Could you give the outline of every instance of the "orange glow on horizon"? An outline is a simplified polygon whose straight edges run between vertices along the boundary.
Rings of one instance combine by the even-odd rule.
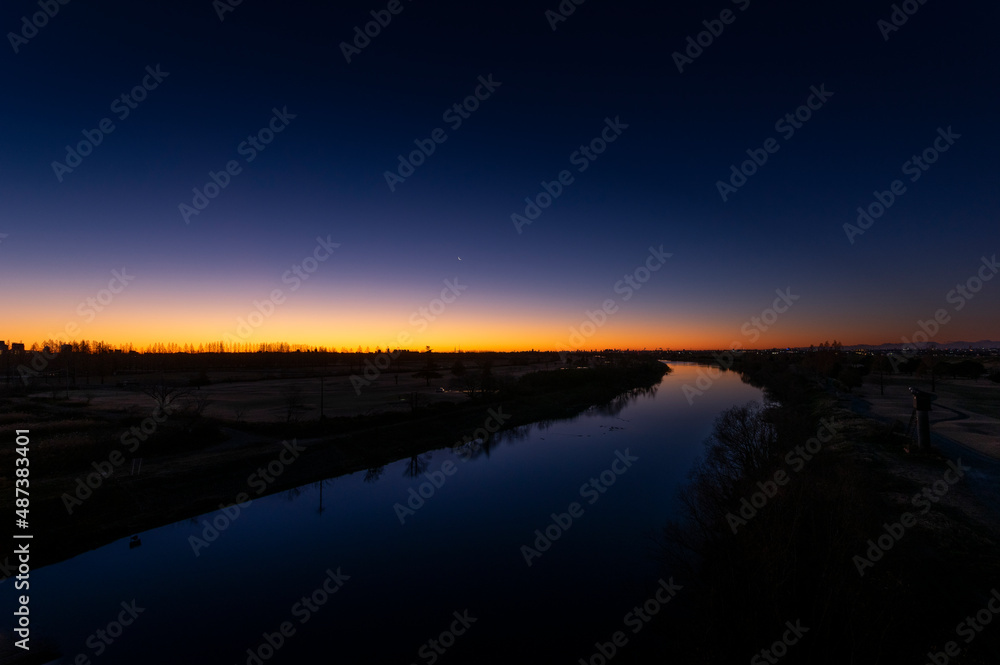
[[[832,317],[782,318],[769,329],[754,336],[743,321],[725,313],[701,310],[691,313],[626,309],[595,322],[587,316],[589,310],[565,303],[550,305],[468,299],[436,315],[422,313],[408,299],[351,301],[306,297],[291,299],[271,309],[257,297],[199,298],[154,290],[140,294],[127,293],[100,312],[92,310],[75,297],[63,294],[45,300],[14,297],[7,310],[20,313],[0,329],[2,341],[44,345],[47,341],[102,341],[115,347],[142,350],[158,344],[199,347],[210,343],[254,349],[263,343],[287,343],[293,348],[321,348],[341,350],[402,348],[415,351],[489,350],[493,351],[635,349],[760,349],[806,347],[837,339],[844,345],[900,343],[915,330],[915,324],[890,319],[870,320],[854,326]],[[963,325],[952,323],[936,342],[984,339],[975,320]]]
[[[428,347],[437,352],[466,351],[591,351],[609,348],[639,350],[687,350],[740,348],[750,350],[807,347],[836,339],[846,345],[865,343],[879,344],[893,339],[884,337],[856,341],[846,336],[803,333],[779,337],[763,337],[754,345],[736,335],[674,329],[667,335],[640,329],[610,332],[600,331],[589,337],[573,337],[569,330],[562,333],[547,324],[523,324],[504,327],[492,326],[419,332],[414,331],[369,328],[366,334],[325,335],[304,333],[308,326],[284,326],[275,329],[255,330],[244,339],[234,334],[235,329],[210,337],[196,334],[185,326],[178,326],[166,334],[163,329],[155,332],[137,325],[93,328],[85,334],[53,336],[42,328],[24,329],[25,334],[6,338],[7,342],[23,342],[29,348],[34,343],[41,345],[51,340],[63,343],[85,340],[92,343],[99,341],[117,348],[132,348],[141,351],[160,345],[194,349],[223,341],[226,349],[255,350],[262,344],[286,343],[292,348],[324,348],[328,351],[355,351],[360,347],[371,351],[401,348],[412,351],[423,351]]]

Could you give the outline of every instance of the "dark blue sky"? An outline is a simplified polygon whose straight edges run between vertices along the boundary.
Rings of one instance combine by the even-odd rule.
[[[901,341],[942,308],[950,315],[934,341],[997,339],[1000,282],[985,282],[972,299],[948,294],[976,274],[998,245],[997,5],[926,2],[885,40],[878,24],[893,13],[892,3],[698,2],[683,6],[587,1],[553,31],[544,12],[558,8],[556,1],[505,4],[409,2],[348,64],[340,47],[389,3],[242,3],[220,20],[213,2],[68,3],[33,33],[21,20],[40,12],[38,1],[5,3],[0,24],[8,35],[2,73],[5,102],[0,182],[6,213],[0,221],[0,281],[4,339],[82,338],[123,342],[286,341],[328,346],[395,345],[409,331],[411,348],[654,347],[805,345],[835,338],[850,344]],[[898,178],[907,189],[853,244],[843,228]],[[520,234],[511,218],[565,169],[574,181]],[[384,175],[439,127],[447,137],[415,172],[390,190]],[[716,185],[773,136],[779,149],[724,202]],[[186,220],[180,208],[232,159],[240,171],[206,208]],[[673,56],[726,9],[731,22],[679,73]],[[958,137],[914,183],[901,169],[949,127]],[[490,77],[500,84],[456,130],[442,115]],[[807,102],[812,85],[834,93],[788,138],[774,123]],[[106,117],[115,125],[71,173],[53,168]],[[294,117],[252,161],[239,146],[285,108]],[[341,246],[298,286],[285,273],[313,253],[320,235]],[[80,310],[124,265],[136,278],[91,316]],[[628,125],[593,163],[571,155],[600,136],[608,118]],[[800,299],[757,335],[745,332],[787,286]],[[167,74],[124,119],[120,98],[158,66]],[[647,259],[660,245],[672,256],[637,289],[620,287]],[[267,318],[241,336],[237,326],[277,288],[284,297]],[[419,314],[455,278],[467,287],[432,318]],[[609,298],[616,307],[603,324],[572,335]]]

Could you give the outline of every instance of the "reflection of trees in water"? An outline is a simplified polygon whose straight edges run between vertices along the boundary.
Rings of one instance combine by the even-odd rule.
[[[534,431],[544,432],[554,425],[572,422],[584,415],[618,416],[626,407],[642,397],[657,395],[658,384],[648,387],[636,388],[625,391],[606,403],[589,407],[586,411],[567,417],[551,418],[509,428],[489,435],[484,439],[477,439],[451,448],[452,452],[468,459],[488,458],[494,450],[505,444],[513,444],[529,438]],[[403,472],[404,477],[417,478],[427,472],[433,453],[428,452],[407,457]],[[368,483],[375,483],[383,477],[388,463],[377,464],[375,459],[370,459],[371,466],[364,471],[363,482]],[[290,502],[302,497],[305,485],[283,491],[285,499]],[[318,488],[320,504],[318,512],[323,513],[323,483],[335,481],[334,477],[308,484]],[[198,523],[198,518],[191,518],[191,523]]]
[[[325,479],[313,484],[318,486],[319,494],[319,504],[317,510],[317,514],[322,515],[325,509],[324,502],[323,491],[324,485],[328,482],[332,482],[333,479]]]
[[[641,397],[654,397],[658,389],[658,385],[646,387],[641,387],[628,390],[620,394],[605,404],[592,406],[587,412],[589,414],[597,414],[609,416],[617,416],[623,411],[625,407],[635,402]]]
[[[422,455],[412,455],[406,463],[403,474],[406,477],[415,478],[421,475],[427,470],[432,453],[426,453]]]
[[[363,480],[366,483],[373,483],[381,478],[385,470],[385,464],[369,467],[366,471]]]
[[[572,422],[584,415],[618,416],[626,407],[642,397],[656,395],[658,384],[654,386],[631,389],[617,396],[605,404],[592,406],[584,412],[569,417],[553,418],[537,421],[533,423],[518,426],[489,435],[486,439],[478,439],[451,448],[453,452],[469,459],[477,459],[481,457],[489,457],[490,453],[504,443],[510,444],[527,439],[535,431],[544,432],[554,425]]]
[[[524,425],[516,426],[498,433],[494,435],[496,445],[502,442],[510,442],[521,441],[529,437],[532,429],[532,424],[526,424]]]
[[[538,421],[534,424],[537,429],[544,432],[554,425],[561,422],[573,422],[578,418],[580,414],[577,414],[573,416],[564,418],[552,418]],[[523,427],[531,428],[531,425],[527,425]]]
[[[489,457],[492,451],[504,443],[511,443],[527,438],[532,429],[532,425],[528,424],[515,427],[491,434],[484,439],[476,439],[452,448],[452,452],[459,454],[468,459],[477,459],[481,457]]]
[[[282,494],[286,501],[291,502],[296,501],[306,495],[305,488],[315,488],[318,492],[318,502],[317,513],[321,514],[325,511],[323,486],[334,481],[334,478],[328,478],[323,480],[310,483],[286,490]]]

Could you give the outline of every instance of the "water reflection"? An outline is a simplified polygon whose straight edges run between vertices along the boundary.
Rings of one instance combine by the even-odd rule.
[[[277,495],[256,498],[227,524],[221,510],[141,534],[144,546],[129,552],[122,542],[38,571],[39,624],[70,660],[83,649],[104,611],[133,596],[150,605],[148,618],[103,655],[100,663],[177,663],[197,648],[197,662],[247,662],[246,648],[259,644],[263,633],[273,634],[295,601],[314,588],[325,570],[339,566],[353,578],[334,600],[296,633],[268,665],[301,662],[412,663],[421,644],[442,631],[441,620],[466,607],[484,617],[448,658],[449,662],[524,662],[518,643],[539,645],[535,660],[554,654],[547,662],[571,662],[593,650],[594,639],[621,624],[624,611],[646,598],[660,571],[646,544],[649,533],[665,524],[679,509],[674,490],[690,468],[719,411],[761,395],[729,374],[692,408],[679,390],[696,369],[669,374],[658,387],[631,391],[573,417],[516,427],[457,445],[396,460],[365,458],[358,472],[312,483]],[[533,566],[527,567],[519,549],[573,501],[580,501],[580,486],[604,472],[620,450],[639,460],[607,490]],[[449,463],[457,470],[432,489],[425,475]],[[219,530],[195,553],[190,538],[204,539],[209,527]],[[411,510],[402,524],[395,505]],[[177,626],[185,626],[185,640],[177,640]],[[354,638],[332,643],[332,634]]]
[[[650,387],[634,388],[623,393],[603,405],[597,405],[590,407],[586,413],[591,414],[597,414],[609,416],[617,416],[628,406],[636,402],[639,398],[646,397],[653,398],[657,393],[659,384]]]
[[[403,471],[403,477],[416,478],[425,473],[429,465],[432,455],[428,453],[424,453],[410,456],[405,465]]]
[[[379,480],[382,476],[385,470],[385,464],[381,465],[369,467],[365,472],[363,479],[365,483],[373,483]]]

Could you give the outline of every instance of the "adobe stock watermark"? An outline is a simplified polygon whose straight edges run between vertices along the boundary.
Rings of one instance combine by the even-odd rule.
[[[786,313],[801,296],[792,294],[789,286],[785,290],[775,289],[777,296],[770,307],[763,309],[759,317],[753,316],[741,326],[740,331],[751,343],[755,342],[777,322],[780,315]],[[702,395],[711,388],[715,381],[722,376],[722,370],[730,370],[737,357],[743,353],[742,349],[743,343],[739,340],[731,342],[729,350],[722,354],[716,352],[711,355],[722,369],[712,367],[707,370],[699,367],[698,376],[693,385],[689,383],[684,384],[681,389],[690,406],[693,405],[695,397]]]
[[[16,626],[12,630],[20,639],[12,640],[15,646],[26,651],[30,651],[31,616],[30,603],[30,594],[25,593],[16,597],[16,609],[11,615]],[[12,551],[18,560],[17,569],[18,574],[14,586],[15,590],[26,591],[30,590],[31,557],[30,542],[22,542]],[[23,514],[28,514],[26,509]]]
[[[968,615],[958,623],[954,631],[958,637],[964,638],[963,643],[968,645],[988,626],[1000,612],[1000,591],[996,588],[992,588],[987,604],[973,614]],[[944,645],[943,651],[935,652],[930,650],[927,654],[927,665],[949,665],[952,659],[961,656],[962,648],[957,641],[951,640]]]
[[[210,522],[202,521],[201,537],[194,535],[188,536],[188,542],[191,547],[195,557],[199,557],[202,550],[207,548],[240,517],[253,501],[249,493],[240,491],[231,504],[219,504],[219,512]],[[260,467],[246,478],[246,484],[251,489],[255,489],[256,496],[260,497],[284,472],[292,464],[299,459],[305,448],[298,443],[296,438],[290,442],[282,440],[280,453],[264,467]]]
[[[752,519],[777,495],[779,487],[787,485],[791,479],[791,474],[782,467],[774,473],[771,479],[764,482],[757,482],[758,491],[751,494],[749,498],[741,497],[738,515],[732,512],[727,513],[726,520],[734,535],[738,532],[739,527],[744,526]],[[832,440],[841,425],[823,418],[817,433],[803,444],[795,447],[786,454],[784,461],[793,473],[798,473],[817,455],[824,445]]]
[[[136,277],[128,273],[127,268],[123,267],[120,271],[111,269],[111,277],[106,288],[102,288],[92,297],[88,297],[79,303],[76,309],[77,314],[84,319],[84,323],[90,323],[113,302],[116,297],[124,291]],[[48,353],[44,350],[33,353],[29,365],[19,364],[17,370],[23,384],[27,385],[29,378],[37,376],[47,368],[51,360],[55,359],[58,355],[58,349],[50,349]],[[72,338],[80,332],[80,324],[73,320],[69,320],[63,327],[63,331],[68,338]],[[50,339],[61,339],[60,334],[50,335]]]
[[[177,206],[185,224],[190,224],[191,218],[198,215],[231,184],[233,178],[242,173],[244,167],[237,159],[230,159],[219,172],[208,171],[209,180],[200,188],[196,187],[192,188],[193,195],[190,205],[182,202]],[[237,145],[236,152],[249,165],[273,142],[277,135],[285,130],[297,115],[288,112],[287,105],[280,110],[276,106],[272,110],[272,116],[266,125]]]
[[[233,12],[236,8],[242,4],[243,0],[213,0],[212,7],[215,10],[220,22],[224,22],[227,13]]]
[[[275,287],[263,301],[253,300],[253,308],[246,317],[238,317],[234,333],[225,332],[223,336],[227,341],[233,343],[246,340],[273,315],[278,307],[286,302],[287,295],[283,289]],[[317,244],[311,253],[283,273],[281,277],[282,284],[289,284],[288,293],[295,293],[318,269],[320,264],[328,260],[336,249],[340,247],[340,243],[333,243],[329,234],[325,239],[318,235],[316,239]]]
[[[626,628],[631,628],[632,635],[638,634],[676,595],[678,591],[682,590],[684,586],[674,583],[672,576],[669,580],[660,579],[656,590],[651,597],[641,604],[633,607],[623,618],[623,622]],[[595,651],[586,659],[578,658],[579,665],[607,665],[629,641],[630,635],[623,630],[619,630],[612,634],[607,642],[595,642]]]
[[[511,417],[508,413],[504,415],[502,406],[495,410],[491,408],[487,411],[489,415],[482,427],[478,428],[454,444],[453,450],[461,457],[463,462],[468,462],[482,447],[492,434],[496,434]]]
[[[427,139],[415,139],[413,143],[418,148],[405,156],[398,154],[398,164],[395,171],[385,170],[384,177],[391,192],[395,192],[397,185],[402,184],[435,153],[437,146],[447,141],[449,137],[445,130],[439,127],[431,131]],[[442,115],[442,120],[447,123],[453,132],[458,130],[471,115],[480,108],[481,103],[491,98],[503,82],[493,81],[493,73],[486,77],[478,76],[478,84],[470,95],[446,109]]]
[[[585,319],[576,326],[571,326],[567,343],[557,345],[561,360],[565,364],[566,354],[582,347],[586,340],[595,335],[608,321],[610,316],[618,312],[620,307],[615,298],[608,298],[603,301],[600,308],[594,311],[584,310]],[[613,291],[621,296],[622,302],[626,302],[649,281],[654,273],[660,270],[673,255],[663,251],[662,243],[658,248],[651,246],[648,249],[649,254],[644,261],[632,271],[614,284]]]
[[[797,644],[800,640],[810,629],[801,625],[801,620],[797,620],[794,624],[790,621],[785,622],[786,629],[783,633],[780,639],[775,640],[768,648],[763,649],[751,659],[751,665],[763,665],[763,663],[775,664],[789,652],[789,648]]]
[[[333,596],[339,592],[352,576],[342,573],[339,566],[336,571],[327,568],[325,577],[313,591],[300,597],[289,609],[290,618],[282,621],[274,632],[265,631],[261,635],[262,641],[254,647],[246,648],[246,665],[261,665],[272,658],[296,633],[299,627],[292,621],[296,619],[299,626],[306,624],[317,613],[330,602]]]
[[[122,637],[127,627],[133,625],[136,620],[146,609],[137,605],[137,601],[134,599],[130,602],[122,601],[120,605],[122,609],[114,619],[88,636],[85,641],[85,646],[92,650],[95,658],[100,656]],[[78,653],[72,661],[76,665],[90,665],[91,661],[87,653]]]
[[[393,510],[401,525],[405,524],[406,519],[413,516],[419,510],[443,487],[449,477],[455,475],[460,468],[450,460],[445,460],[438,470],[422,474],[425,480],[416,488],[410,486],[405,506],[398,502],[393,505]],[[501,429],[503,425],[512,416],[503,413],[502,406],[497,410],[490,408],[482,427],[478,428],[454,446],[463,462],[468,462],[481,443]]]
[[[518,235],[522,234],[522,227],[531,224],[564,193],[565,189],[576,181],[570,170],[561,170],[552,182],[541,181],[541,191],[533,197],[524,197],[526,205],[522,214],[512,213],[510,218]],[[585,144],[581,144],[569,157],[570,164],[576,167],[577,173],[583,173],[606,151],[609,145],[616,141],[630,125],[620,122],[620,115],[613,120],[609,117],[605,118],[605,125],[599,135]]]
[[[470,615],[469,610],[467,609],[460,613],[456,611],[452,613],[453,620],[448,627],[435,638],[430,639],[417,650],[417,655],[429,665],[433,665],[450,648],[456,643],[458,637],[464,635],[467,631],[478,619]]]
[[[76,478],[73,493],[64,492],[60,497],[68,515],[72,515],[74,510],[80,506],[95,493],[113,473],[127,461],[121,450],[114,449],[101,462],[91,462],[94,471]],[[162,423],[178,409],[176,405],[168,403],[161,408],[158,404],[149,415],[138,424],[120,434],[120,443],[123,449],[132,455],[138,450],[139,446],[154,434]]]
[[[58,182],[62,183],[65,175],[71,173],[82,164],[84,159],[93,153],[97,146],[102,144],[106,136],[115,131],[116,126],[110,117],[103,117],[97,124],[96,128],[91,130],[82,130],[83,139],[74,145],[65,145],[66,154],[63,162],[53,161],[51,166]],[[147,99],[149,93],[156,89],[171,74],[160,70],[161,64],[154,66],[145,67],[146,74],[136,86],[112,100],[110,110],[121,121],[126,120],[133,110],[137,109],[139,104]]]
[[[913,16],[928,0],[905,0],[901,3],[892,5],[890,14],[888,20],[884,19],[879,19],[876,25],[882,35],[885,42],[889,40],[890,36],[908,22],[909,18]]]
[[[68,5],[71,0],[39,0],[37,4],[41,11],[36,12],[30,16],[22,16],[19,33],[9,32],[7,36],[15,54],[19,53],[20,48],[39,34],[39,30],[43,28],[59,13],[62,6]]]
[[[780,148],[778,139],[770,137],[763,142],[762,148],[750,148],[745,151],[750,158],[742,162],[738,168],[735,164],[731,164],[731,174],[728,181],[717,180],[716,187],[724,203],[729,197],[747,184],[749,178],[756,174]],[[783,140],[787,141],[812,118],[813,113],[821,109],[835,93],[826,90],[824,83],[818,88],[811,85],[809,95],[804,103],[791,112],[787,113],[776,121],[774,125],[775,131],[782,135]]]
[[[694,37],[688,36],[686,41],[687,45],[683,53],[676,51],[671,55],[678,70],[682,74],[686,65],[693,64],[695,60],[723,34],[726,26],[734,23],[737,15],[730,9],[726,8],[721,11],[718,19],[703,20],[702,24],[706,29],[700,32]],[[738,5],[741,12],[749,8],[752,0],[731,0],[732,3]]]
[[[775,289],[777,295],[770,308],[763,309],[759,317],[755,316],[751,318],[741,326],[741,333],[748,338],[750,343],[756,342],[762,333],[767,332],[777,321],[780,315],[786,313],[800,297],[791,293],[789,286],[785,290]]]
[[[852,558],[860,577],[864,576],[867,568],[871,568],[879,561],[903,538],[906,532],[917,524],[917,515],[905,511],[897,522],[883,524],[883,533],[876,538],[868,540],[865,556],[856,555]],[[931,510],[933,504],[937,503],[949,492],[951,487],[961,481],[969,470],[960,459],[947,461],[948,469],[944,472],[942,480],[935,481],[930,487],[926,487],[911,497],[911,504],[916,508],[921,508],[920,516],[925,515]]]
[[[888,190],[883,191],[875,190],[873,194],[875,200],[868,204],[857,208],[858,216],[855,224],[844,223],[843,228],[849,242],[854,245],[856,236],[862,235],[893,206],[897,199],[906,193],[907,189],[902,180],[896,179],[890,183]],[[909,176],[910,183],[916,182],[939,158],[941,154],[948,151],[962,135],[953,132],[950,124],[946,130],[940,127],[937,129],[938,135],[930,146],[924,149],[919,155],[915,154],[901,166],[902,173]]]
[[[981,291],[987,281],[991,281],[1000,269],[995,253],[990,259],[982,255],[980,265],[975,273],[963,282],[958,284],[945,295],[946,302],[953,305],[953,312],[959,312]],[[915,347],[902,349],[898,354],[907,360],[916,356],[916,349],[925,347],[953,318],[945,308],[938,308],[930,319],[917,321],[917,328],[908,339],[905,335],[901,337],[903,343]],[[901,360],[894,353],[888,357],[894,372],[898,371]]]
[[[95,297],[89,297],[79,303],[76,309],[77,314],[84,319],[86,323],[92,322],[100,312],[110,305],[116,296],[124,291],[135,278],[134,274],[130,276],[124,266],[121,271],[115,270],[110,271],[112,276],[106,288],[99,290]]]
[[[551,521],[546,527],[534,531],[535,538],[533,542],[534,547],[522,544],[520,551],[528,567],[533,566],[533,560],[539,558],[580,518],[586,513],[583,507],[579,502],[574,501],[569,504],[565,513],[550,513]],[[593,505],[614,485],[618,477],[626,473],[639,458],[630,454],[628,447],[624,452],[617,450],[609,468],[599,474],[596,478],[592,477],[579,488],[580,497],[587,500],[588,505]]]
[[[577,8],[586,2],[586,0],[562,0],[555,10],[545,10],[544,17],[550,26],[552,31],[556,31],[560,23],[565,22],[570,16],[574,14]]]
[[[409,316],[409,323],[416,328],[418,333],[426,330],[429,325],[443,314],[447,306],[455,302],[462,293],[467,289],[469,285],[461,285],[457,277],[453,280],[445,279],[443,288],[439,297],[432,299],[426,307],[420,307]],[[361,389],[370,385],[389,367],[391,363],[414,338],[409,331],[404,330],[399,333],[396,340],[397,348],[393,351],[388,351],[377,354],[374,360],[365,359],[365,367],[361,375],[354,374],[349,378],[357,396],[361,395]]]
[[[371,10],[370,14],[373,20],[364,24],[363,30],[361,26],[354,26],[353,39],[350,43],[343,41],[338,45],[348,64],[350,64],[353,57],[359,55],[392,21],[394,16],[398,16],[404,11],[405,7],[400,0],[390,0],[384,10]]]

